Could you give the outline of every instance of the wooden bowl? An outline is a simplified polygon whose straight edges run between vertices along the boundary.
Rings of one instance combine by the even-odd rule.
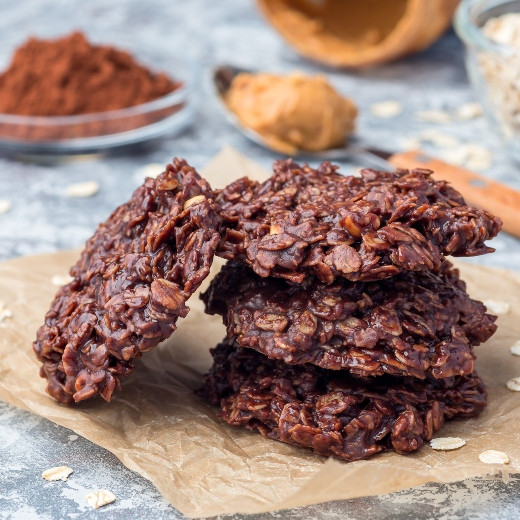
[[[459,0],[257,0],[259,7],[272,26],[296,49],[306,57],[337,67],[358,67],[384,63],[424,49],[437,40],[450,24]]]

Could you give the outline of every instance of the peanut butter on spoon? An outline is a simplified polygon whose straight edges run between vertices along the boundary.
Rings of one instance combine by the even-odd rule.
[[[224,98],[228,107],[237,117],[240,123],[261,135],[270,147],[285,154],[294,155],[300,150],[311,151],[319,151],[344,146],[346,138],[353,132],[357,109],[352,101],[342,96],[329,84],[323,75],[307,76],[300,73],[295,73],[285,76],[263,73],[241,73],[234,78]]]

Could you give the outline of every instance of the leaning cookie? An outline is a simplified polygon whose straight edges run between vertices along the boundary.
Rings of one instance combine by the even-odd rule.
[[[420,380],[387,376],[366,380],[357,379],[347,374],[325,370],[312,366],[290,366],[278,361],[273,361],[250,349],[235,348],[230,342],[212,350],[214,363],[205,381],[205,387],[201,392],[211,403],[220,407],[219,416],[228,424],[257,430],[267,437],[310,449],[321,455],[333,456],[350,461],[363,459],[380,452],[392,450],[402,454],[417,450],[442,427],[445,419],[475,417],[485,408],[487,394],[485,388],[476,373],[466,376],[441,380]]]
[[[47,380],[47,392],[60,402],[82,401],[99,393],[108,402],[121,377],[133,371],[133,361],[165,339],[175,330],[177,319],[188,314],[187,300],[208,274],[219,239],[220,218],[211,188],[186,161],[175,159],[157,179],[148,178],[134,193],[128,202],[117,208],[88,241],[77,264],[70,270],[74,281],[59,289],[32,346],[42,365],[40,372]]]
[[[406,272],[377,282],[350,282],[342,278],[329,285],[307,278],[302,285],[275,278],[260,278],[249,267],[230,261],[219,273],[202,296],[208,314],[221,314],[229,337],[234,338],[240,346],[253,348],[272,359],[279,359],[289,364],[312,364],[331,370],[348,370],[354,374],[365,376],[391,375],[442,378],[472,374],[475,358],[472,347],[487,341],[496,330],[495,317],[487,313],[483,303],[470,299],[456,269],[445,261],[439,273]]]
[[[479,255],[492,251],[484,242],[496,236],[501,227],[501,221],[486,211],[467,206],[460,194],[445,182],[433,180],[429,170],[400,170],[394,173],[363,170],[361,177],[339,175],[336,167],[326,162],[315,169],[286,160],[275,163],[273,176],[261,184],[245,178],[239,179],[218,193],[217,201],[222,205],[223,237],[218,253],[222,257],[248,263],[261,277],[274,276],[300,282],[307,276],[314,275],[326,284],[340,276],[352,281],[380,279],[393,276],[403,271],[426,271],[439,269],[445,255],[466,256]]]

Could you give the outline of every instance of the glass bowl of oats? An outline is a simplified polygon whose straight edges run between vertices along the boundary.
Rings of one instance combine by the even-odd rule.
[[[455,30],[466,45],[466,64],[470,80],[476,90],[488,119],[501,136],[509,152],[516,160],[520,162],[520,0],[462,0],[455,17]]]

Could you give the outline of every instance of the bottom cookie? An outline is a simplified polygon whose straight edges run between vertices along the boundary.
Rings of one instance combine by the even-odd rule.
[[[293,366],[269,359],[253,350],[236,346],[229,340],[212,350],[214,363],[205,379],[205,385],[201,392],[211,403],[220,407],[219,416],[230,425],[259,430],[264,436],[310,449],[321,455],[333,456],[350,461],[367,458],[379,452],[393,450],[401,454],[417,450],[441,428],[445,419],[474,417],[480,413],[486,404],[487,391],[477,374],[436,380],[418,380],[414,378],[384,376],[368,379],[360,379],[343,372],[325,370],[311,365]]]

